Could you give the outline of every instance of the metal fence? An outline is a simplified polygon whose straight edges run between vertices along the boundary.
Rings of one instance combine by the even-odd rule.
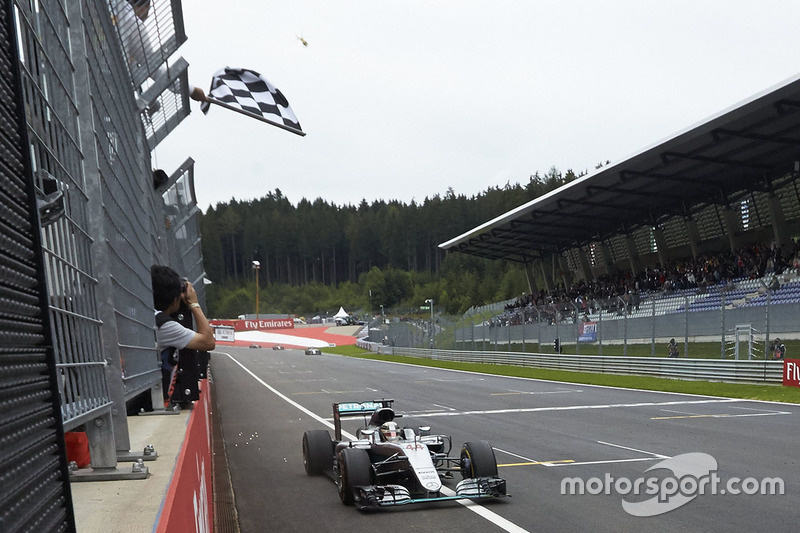
[[[0,531],[73,531],[74,524],[62,424],[52,331],[50,321],[35,188],[29,155],[29,145],[21,87],[21,80],[12,3],[2,2],[0,8],[0,69],[0,205]],[[55,206],[43,202],[45,214]]]
[[[733,382],[752,382],[782,383],[783,362],[770,360],[752,361],[736,361],[712,359],[657,359],[649,357],[627,357],[566,355],[514,352],[443,350],[387,346],[372,342],[360,341],[358,346],[380,353],[415,357],[443,361],[505,365],[561,370],[628,375],[638,375],[682,379]]]
[[[520,347],[524,350],[547,351],[552,349],[556,338],[569,353],[589,353],[602,354],[604,346],[621,346],[625,355],[630,345],[648,345],[651,356],[666,356],[666,343],[673,337],[682,346],[681,357],[691,356],[687,349],[692,342],[718,342],[720,357],[763,358],[768,354],[771,341],[778,337],[796,337],[798,333],[796,318],[800,312],[800,299],[784,296],[800,289],[800,279],[792,272],[781,277],[781,288],[769,289],[762,280],[743,280],[701,292],[697,290],[666,294],[652,294],[637,300],[621,298],[511,308],[495,314],[467,315],[456,322],[452,329],[440,334],[446,346],[468,350],[510,350]],[[748,343],[747,348],[739,347],[739,343]]]
[[[204,275],[191,159],[165,181],[151,166],[150,151],[189,114],[186,61],[167,61],[186,39],[179,0],[151,0],[145,13],[126,0],[35,1],[5,1],[15,32],[3,44],[19,66],[21,93],[8,86],[1,96],[5,105],[19,96],[25,111],[31,172],[37,197],[43,269],[52,334],[63,429],[84,428],[89,436],[93,468],[113,469],[130,448],[125,403],[140,395],[150,396],[156,405],[161,403],[160,374],[156,350],[149,268],[152,263],[170,264],[193,281],[204,304]],[[0,320],[0,336],[7,334],[8,326]]]

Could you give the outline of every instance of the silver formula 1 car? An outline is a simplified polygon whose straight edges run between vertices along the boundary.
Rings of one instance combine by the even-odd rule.
[[[498,498],[506,495],[506,481],[498,476],[497,465],[493,449],[485,440],[464,443],[459,457],[449,457],[452,444],[451,436],[431,435],[429,427],[410,428],[398,426],[395,420],[401,417],[391,408],[393,400],[382,399],[373,401],[333,403],[335,439],[325,430],[311,430],[304,433],[302,443],[305,470],[309,476],[326,474],[336,482],[341,501],[346,505],[355,505],[362,510],[416,503],[462,499]],[[342,418],[364,417],[364,427],[357,429],[356,440],[343,440],[341,424]],[[455,496],[442,494],[443,480],[452,480],[454,473],[460,473],[463,479],[455,485]]]

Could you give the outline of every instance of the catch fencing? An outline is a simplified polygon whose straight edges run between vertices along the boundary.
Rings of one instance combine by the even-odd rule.
[[[602,355],[606,352],[667,357],[667,343],[675,338],[682,358],[691,357],[690,344],[695,343],[718,343],[720,359],[762,359],[771,357],[774,339],[800,339],[797,318],[800,314],[800,276],[795,267],[778,274],[768,274],[758,279],[741,279],[702,289],[649,293],[583,301],[562,301],[537,305],[529,304],[517,307],[515,299],[470,309],[462,317],[449,317],[435,310],[432,317],[429,311],[388,309],[369,324],[369,337],[371,341],[393,346],[490,351],[554,352],[554,343],[557,338],[564,352],[587,355]]]

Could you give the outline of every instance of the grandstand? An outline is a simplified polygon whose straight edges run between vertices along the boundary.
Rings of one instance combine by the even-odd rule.
[[[765,341],[771,332],[791,337],[798,329],[786,316],[796,316],[800,306],[800,283],[796,261],[797,237],[800,233],[800,134],[800,75],[684,130],[620,162],[602,168],[439,245],[443,250],[524,263],[529,285],[528,295],[546,296],[517,306],[509,305],[495,319],[495,325],[516,325],[537,322],[552,326],[587,321],[604,321],[608,325],[621,319],[643,339],[677,335],[722,338],[739,323],[758,324]],[[710,256],[740,256],[753,247],[765,255],[750,273],[728,272],[687,287],[677,286],[642,287],[633,282],[639,272],[672,270],[677,263],[701,261]],[[628,278],[623,291],[600,298],[582,298],[570,289],[610,278]],[[691,328],[684,325],[687,313],[692,313]],[[768,315],[778,305],[784,312]],[[618,332],[628,340],[631,332]],[[546,333],[552,339],[559,333]],[[671,321],[658,318],[673,316]]]
[[[752,243],[770,242],[787,248],[800,230],[800,196],[797,188],[800,160],[800,76],[717,115],[619,163],[609,165],[439,245],[441,249],[490,258],[522,262],[531,267],[538,266],[548,290],[560,282],[552,275],[563,269],[577,279],[587,279],[619,270],[640,271],[644,265],[668,264],[671,259],[698,256],[727,249],[732,252]]]

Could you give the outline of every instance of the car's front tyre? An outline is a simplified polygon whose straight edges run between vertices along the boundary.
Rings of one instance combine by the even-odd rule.
[[[372,468],[369,456],[366,450],[358,448],[344,448],[339,453],[339,475],[337,481],[340,499],[344,505],[353,505],[355,500],[355,493],[356,487],[363,486],[367,486],[372,484],[371,477]]]
[[[496,477],[498,473],[496,459],[491,445],[486,441],[472,441],[464,444],[461,453],[461,472],[463,478]]]
[[[333,466],[334,444],[327,430],[309,430],[304,433],[302,443],[304,465],[306,472],[309,476],[320,475],[327,471],[331,470]]]

